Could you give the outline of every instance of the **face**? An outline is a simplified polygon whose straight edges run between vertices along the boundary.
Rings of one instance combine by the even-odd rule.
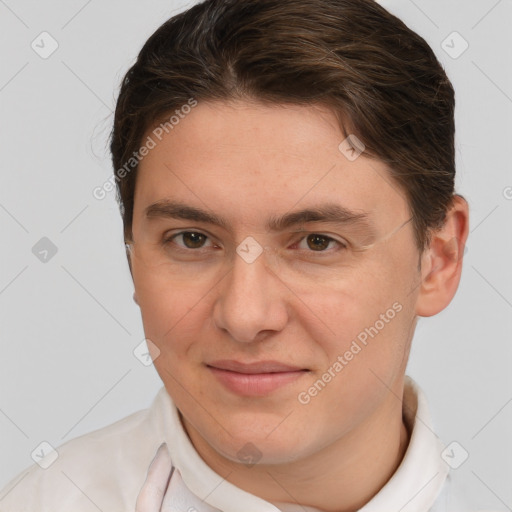
[[[160,351],[153,363],[181,413],[190,437],[228,460],[238,461],[255,446],[262,461],[277,464],[312,456],[362,428],[382,407],[390,388],[400,390],[414,324],[419,252],[416,248],[408,203],[383,163],[339,146],[345,139],[333,114],[320,106],[270,106],[246,102],[200,103],[165,135],[139,164],[133,218],[132,274],[146,336]]]

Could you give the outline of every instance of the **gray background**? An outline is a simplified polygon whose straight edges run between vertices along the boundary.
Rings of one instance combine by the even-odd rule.
[[[121,221],[113,192],[100,202],[91,193],[112,174],[106,143],[119,82],[149,34],[186,4],[175,1],[77,0],[62,1],[0,0],[0,155],[0,337],[0,487],[33,461],[29,454],[44,440],[55,446],[149,405],[161,383],[152,366],[145,367],[132,353],[144,338],[139,311],[132,299],[133,289],[124,253]],[[457,441],[470,457],[453,473],[478,507],[512,511],[512,371],[512,303],[511,246],[512,178],[509,158],[512,134],[511,0],[448,1],[444,0],[382,0],[383,4],[429,41],[446,68],[457,93],[457,188],[471,203],[471,228],[461,286],[452,304],[436,317],[419,321],[408,372],[422,386],[429,400],[437,431],[446,443]],[[42,263],[31,249],[45,236],[58,248]],[[58,49],[45,60],[31,48],[32,40],[47,52],[52,41],[38,37],[45,30],[58,42]],[[457,31],[470,46],[459,56],[465,42],[452,32]],[[457,458],[464,452],[455,444]]]

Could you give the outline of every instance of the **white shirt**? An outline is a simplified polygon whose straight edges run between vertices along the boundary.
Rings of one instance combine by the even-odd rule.
[[[0,512],[116,512],[316,512],[315,509],[289,504],[275,505],[246,492],[226,481],[209,467],[199,456],[183,428],[176,408],[166,390],[162,387],[150,408],[135,413],[109,426],[69,441],[57,449],[58,457],[46,470],[39,466],[48,464],[45,459],[24,471],[10,482],[0,493]],[[403,412],[406,425],[411,434],[408,448],[401,464],[393,476],[371,501],[361,508],[359,512],[474,512],[455,497],[448,466],[440,455],[444,448],[431,428],[430,417],[424,395],[414,382],[406,377]]]

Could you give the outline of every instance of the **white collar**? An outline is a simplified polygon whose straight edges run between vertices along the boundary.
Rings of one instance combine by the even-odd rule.
[[[422,392],[411,378],[406,377],[403,404],[404,421],[411,435],[408,447],[402,463],[392,477],[373,499],[360,509],[360,512],[388,512],[393,509],[403,512],[426,512],[433,506],[447,477],[449,467],[440,456],[443,446],[438,437],[432,430],[430,416],[425,398]],[[214,512],[218,510],[225,512],[280,512],[274,505],[243,490],[226,481],[206,464],[194,448],[182,425],[176,407],[163,387],[156,398],[152,408],[160,435],[165,440],[175,470],[164,503],[170,507],[186,502],[200,512]],[[295,510],[293,506],[286,506],[286,512]],[[298,506],[298,512],[305,508]]]

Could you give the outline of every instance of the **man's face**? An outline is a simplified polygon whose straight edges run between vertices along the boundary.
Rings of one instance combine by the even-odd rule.
[[[155,366],[167,389],[182,414],[189,436],[235,462],[256,447],[261,462],[280,463],[313,455],[368,425],[370,418],[385,418],[389,408],[402,406],[393,394],[400,391],[414,325],[419,270],[409,205],[383,163],[338,148],[344,138],[331,111],[316,106],[266,106],[250,102],[225,103],[200,103],[160,141],[148,131],[157,144],[140,163],[134,205],[132,271],[146,337],[159,348]],[[190,210],[149,206],[167,202],[204,211],[216,219],[190,216]],[[331,210],[339,219],[289,215],[305,210]]]

